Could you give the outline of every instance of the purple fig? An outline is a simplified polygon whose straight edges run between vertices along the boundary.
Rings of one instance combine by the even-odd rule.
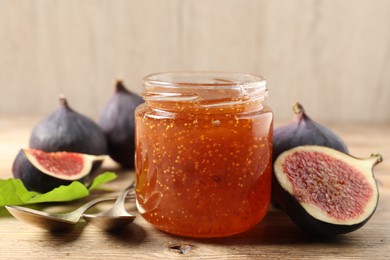
[[[126,88],[121,80],[117,80],[116,85],[116,90],[114,94],[103,109],[100,116],[99,123],[100,126],[107,138],[108,152],[111,158],[120,164],[125,168],[134,168],[135,140],[135,117],[134,112],[138,105],[144,102],[143,98],[134,93],[131,92]]]
[[[46,117],[35,126],[31,134],[29,146],[34,149],[42,150],[48,152],[56,152],[61,151],[74,152],[95,155],[103,155],[107,154],[107,145],[105,135],[97,124],[93,121],[85,116],[78,113],[69,107],[67,100],[63,97],[60,97],[60,107],[54,112]]]
[[[348,154],[348,149],[342,139],[331,130],[311,119],[305,112],[304,108],[299,102],[293,105],[293,110],[295,114],[294,120],[288,124],[275,129],[274,131],[273,144],[273,162],[283,152],[295,147],[305,145],[316,145],[329,147]]]

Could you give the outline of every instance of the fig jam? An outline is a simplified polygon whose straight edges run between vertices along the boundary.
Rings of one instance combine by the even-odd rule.
[[[193,237],[223,237],[243,232],[253,227],[263,218],[269,207],[270,199],[272,160],[272,127],[273,119],[272,110],[263,104],[267,94],[264,78],[252,75],[229,73],[184,72],[180,73],[164,73],[147,76],[144,80],[145,89],[143,95],[145,102],[136,109],[136,187],[137,207],[143,217],[157,228],[172,234]]]

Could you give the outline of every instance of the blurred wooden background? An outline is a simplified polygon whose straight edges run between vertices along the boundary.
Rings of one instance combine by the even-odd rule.
[[[246,72],[260,74],[267,78],[270,91],[269,104],[274,108],[276,119],[285,120],[292,117],[291,106],[296,100],[302,102],[313,118],[324,121],[335,122],[390,123],[390,0],[204,0],[62,0],[0,0],[0,116],[11,115],[44,115],[57,108],[57,98],[60,93],[66,95],[75,110],[95,118],[113,91],[113,80],[119,76],[138,94],[142,89],[141,79],[143,75],[155,72],[173,70],[216,70]]]

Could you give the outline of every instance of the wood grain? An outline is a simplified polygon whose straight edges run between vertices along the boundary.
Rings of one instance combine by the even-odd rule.
[[[96,118],[113,90],[112,81],[118,77],[124,78],[135,92],[140,93],[142,89],[141,79],[145,74],[170,70],[221,70],[246,72],[264,75],[268,80],[270,91],[269,103],[274,109],[277,119],[284,120],[291,117],[291,104],[301,100],[313,117],[323,121],[377,123],[390,121],[390,31],[386,25],[390,24],[390,0],[343,0],[335,1],[313,0],[274,1],[256,0],[196,0],[103,1],[81,0],[39,0],[35,1],[13,0],[1,0],[0,5],[0,115],[46,114],[56,108],[58,95],[62,93],[68,97],[72,106],[80,112]]]
[[[346,124],[336,124],[331,127],[343,137],[350,149],[351,154],[364,158],[372,153],[381,153],[386,160],[375,168],[375,175],[379,183],[380,197],[379,205],[376,212],[370,221],[362,228],[357,231],[331,239],[316,239],[305,234],[296,227],[283,212],[277,209],[271,209],[265,219],[249,232],[236,236],[218,239],[192,239],[172,236],[156,230],[139,216],[131,226],[117,233],[106,233],[84,223],[79,223],[74,230],[68,233],[52,234],[20,222],[10,216],[0,216],[0,259],[125,259],[154,259],[158,258],[177,259],[184,257],[210,259],[390,259],[390,170],[390,139],[387,135],[390,131],[390,125],[367,126]],[[0,178],[8,178],[12,176],[11,169],[13,159],[20,147],[26,147],[31,127],[38,118],[32,117],[8,117],[0,121]],[[130,179],[134,178],[134,172],[122,171],[111,160],[104,163],[105,169],[113,170],[119,173],[119,179],[112,183],[111,187],[119,190],[127,185]],[[74,208],[83,201],[65,204],[64,207]],[[58,206],[46,205],[46,210],[58,210]],[[135,212],[134,204],[130,209]],[[180,246],[185,248],[180,252]]]

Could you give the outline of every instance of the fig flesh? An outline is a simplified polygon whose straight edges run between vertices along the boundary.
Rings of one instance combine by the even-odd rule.
[[[13,163],[12,171],[15,178],[21,179],[27,189],[30,190],[40,192],[47,192],[61,185],[67,185],[74,181],[84,182],[88,180],[88,176],[95,170],[94,164],[100,164],[106,156],[97,156],[77,153],[65,152],[56,152],[48,153],[40,150],[30,149],[21,149]]]
[[[115,88],[116,88],[115,94],[111,98],[102,110],[99,120],[99,124],[101,128],[106,136],[108,147],[108,153],[113,160],[119,163],[122,167],[131,169],[134,168],[135,140],[135,115],[134,113],[137,106],[144,102],[143,98],[134,93],[130,92],[125,86],[121,80],[117,80]]]
[[[48,152],[56,152],[61,151],[74,152],[95,155],[103,155],[107,154],[107,146],[104,134],[98,125],[93,121],[85,116],[78,113],[69,107],[67,100],[63,97],[60,97],[60,108],[39,122],[34,128],[31,135],[29,144],[30,148],[41,150]]]
[[[279,127],[274,130],[273,141],[273,162],[283,152],[298,146],[309,145],[325,146],[348,154],[348,148],[340,137],[330,129],[316,122],[309,117],[300,103],[296,103],[293,107],[295,117],[292,122],[286,125]]]
[[[353,231],[363,226],[375,212],[378,202],[379,193],[372,169],[375,165],[382,161],[382,157],[377,154],[365,159],[359,159],[330,148],[318,146],[300,146],[282,153],[274,163],[274,172],[276,181],[273,185],[276,200],[289,216],[295,224],[307,232],[317,236],[328,237]]]

